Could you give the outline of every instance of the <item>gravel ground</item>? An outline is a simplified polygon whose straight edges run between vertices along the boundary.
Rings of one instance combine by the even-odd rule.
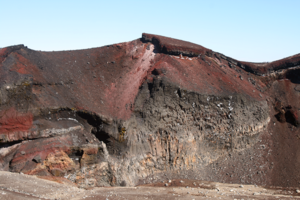
[[[142,185],[135,187],[112,187],[92,188],[88,190],[78,188],[71,183],[57,179],[60,183],[22,174],[6,172],[0,172],[0,200],[17,200],[38,199],[42,200],[47,199],[76,200],[82,199],[89,200],[120,200],[131,199],[135,200],[146,199],[150,200],[167,199],[181,199],[185,200],[208,199],[245,199],[300,199],[300,191],[296,188],[284,188],[280,187],[268,188],[252,185],[247,185],[229,184],[212,182],[195,180],[167,180],[163,182],[154,184]]]

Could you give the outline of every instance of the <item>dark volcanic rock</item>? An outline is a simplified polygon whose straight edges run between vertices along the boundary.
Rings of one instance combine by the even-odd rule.
[[[161,180],[177,178],[186,178],[224,182],[258,184],[285,186],[298,186],[300,161],[298,156],[299,148],[299,70],[300,54],[270,63],[249,63],[238,61],[196,44],[155,35],[143,34],[142,38],[134,41],[85,50],[50,52],[35,51],[20,45],[0,49],[1,80],[0,86],[0,170],[47,176],[64,177],[82,187],[132,185],[157,182]]]

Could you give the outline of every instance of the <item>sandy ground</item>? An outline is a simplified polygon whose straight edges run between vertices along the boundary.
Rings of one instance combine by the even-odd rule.
[[[73,200],[85,199],[86,200],[120,200],[131,199],[136,200],[145,199],[152,200],[164,199],[168,200],[175,199],[189,200],[204,199],[245,199],[300,199],[300,191],[297,192],[297,188],[268,188],[252,185],[246,185],[228,184],[195,180],[167,180],[160,183],[148,185],[143,185],[136,187],[112,187],[94,188],[87,190],[78,188],[71,183],[66,182],[60,183],[22,174],[6,172],[0,172],[0,199],[14,200],[41,199],[39,200],[50,199]]]

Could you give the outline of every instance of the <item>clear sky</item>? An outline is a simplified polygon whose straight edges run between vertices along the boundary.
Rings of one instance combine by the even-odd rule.
[[[32,49],[45,51],[81,49],[102,46],[115,43],[130,41],[141,37],[143,32],[161,35],[196,43],[239,60],[257,62],[272,61],[300,53],[300,0],[184,0],[152,0],[148,1],[136,0],[122,0],[118,1],[110,0],[103,1],[75,0],[0,0],[0,47],[18,44],[23,44]]]

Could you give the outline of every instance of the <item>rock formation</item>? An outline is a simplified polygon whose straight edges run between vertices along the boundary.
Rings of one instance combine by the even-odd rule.
[[[231,183],[254,184],[285,186],[299,186],[300,146],[299,116],[300,88],[300,54],[269,63],[252,63],[239,61],[196,44],[155,35],[143,34],[141,39],[92,49],[70,51],[48,52],[34,51],[22,45],[8,47],[0,49],[0,169],[5,171],[20,172],[27,174],[51,177],[63,177],[84,188],[99,186],[131,186],[139,184],[156,182],[164,178],[189,178]]]

